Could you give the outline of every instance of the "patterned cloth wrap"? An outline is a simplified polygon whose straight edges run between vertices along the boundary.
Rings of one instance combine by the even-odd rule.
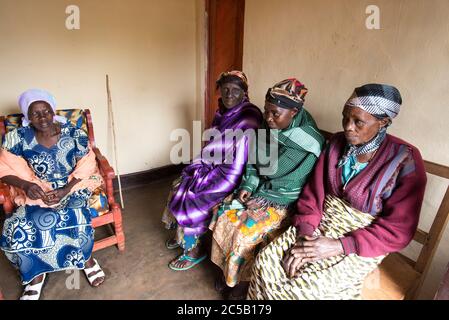
[[[287,277],[282,266],[282,261],[287,251],[296,243],[296,228],[293,226],[263,249],[256,258],[252,272],[250,285],[247,298],[254,300],[324,300],[328,299],[337,300],[361,299],[361,291],[365,277],[379,265],[385,256],[370,258],[363,257],[353,254],[336,256],[305,264],[298,275],[291,279]],[[337,239],[350,232],[370,225],[375,218],[369,214],[361,212],[353,208],[345,201],[332,196],[326,196],[323,217],[319,227],[314,234]]]
[[[209,228],[213,231],[211,255],[211,259],[223,272],[227,286],[232,287],[236,286],[240,281],[249,281],[255,256],[260,248],[265,246],[276,237],[286,230],[289,225],[289,219],[285,219],[288,215],[288,209],[279,207],[264,207],[254,210],[247,209],[242,205],[238,209],[234,204],[233,209],[229,208],[230,203],[225,200],[213,217]]]
[[[14,174],[14,162],[8,161],[24,161],[24,164],[17,162],[16,168],[28,167],[36,180],[43,183],[44,190],[61,188],[67,185],[71,175],[75,172],[81,173],[83,165],[86,173],[90,175],[82,180],[73,187],[71,192],[62,199],[57,205],[50,207],[27,203],[18,206],[15,212],[5,220],[3,231],[0,240],[0,246],[8,259],[20,272],[23,284],[29,283],[36,277],[45,273],[69,269],[84,269],[85,263],[91,256],[94,242],[94,230],[91,224],[92,217],[98,214],[97,210],[89,207],[92,193],[96,193],[103,182],[95,163],[95,156],[89,147],[88,136],[86,132],[68,122],[61,125],[60,139],[55,145],[48,147],[39,144],[32,128],[28,126],[20,127],[7,133],[2,144],[2,176]],[[107,203],[105,196],[103,201],[98,204],[104,209]],[[18,160],[10,160],[14,156]],[[22,172],[16,172],[19,177]]]
[[[92,216],[95,217],[100,216],[109,212],[109,207],[106,194],[102,188],[98,188],[92,192],[92,196],[89,200],[89,207],[91,208]],[[83,109],[63,109],[59,110],[56,110],[56,115],[62,116],[68,119],[71,124],[77,128],[81,129],[87,133],[88,129],[86,118]],[[5,117],[4,125],[7,133],[17,128],[21,127],[23,115],[24,114],[18,113],[16,114],[11,114]],[[2,141],[3,143],[3,137],[1,137]]]

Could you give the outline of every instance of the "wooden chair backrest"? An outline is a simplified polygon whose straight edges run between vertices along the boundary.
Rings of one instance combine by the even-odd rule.
[[[86,131],[88,135],[90,143],[94,147],[96,146],[92,121],[90,110],[86,108],[84,109],[66,109],[56,110],[56,114],[64,116],[76,126]],[[13,114],[4,116],[0,116],[0,137],[3,138],[6,133],[12,129],[21,126],[21,118],[24,116],[20,113],[16,113],[18,114]],[[80,116],[83,117],[81,123],[77,121]]]
[[[415,270],[421,274],[421,285],[430,267],[434,255],[449,220],[449,186],[448,186],[436,214],[432,224],[430,230],[426,232],[418,228],[414,236],[413,240],[423,245],[423,246],[416,261],[413,260],[403,255],[401,255]],[[425,169],[427,174],[430,174],[449,180],[449,167],[424,160]],[[332,133],[322,130],[321,131],[327,142],[332,135]]]

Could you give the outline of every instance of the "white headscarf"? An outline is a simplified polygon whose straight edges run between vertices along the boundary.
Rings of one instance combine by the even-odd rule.
[[[28,118],[28,112],[30,105],[34,102],[38,101],[42,101],[48,103],[54,112],[56,111],[56,102],[53,96],[48,92],[44,90],[38,89],[29,89],[20,95],[18,103],[24,116],[22,119],[22,126],[27,126],[31,123]],[[55,115],[53,120],[62,123],[66,123],[67,119],[61,116]]]

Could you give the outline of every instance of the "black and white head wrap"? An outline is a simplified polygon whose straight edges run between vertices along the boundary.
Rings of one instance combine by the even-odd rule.
[[[345,155],[340,160],[338,164],[339,167],[343,166],[351,156],[355,156],[369,153],[377,150],[385,138],[386,134],[387,128],[391,123],[392,119],[398,115],[402,102],[402,98],[398,89],[392,86],[383,84],[367,84],[355,89],[353,93],[346,103],[347,106],[353,107],[357,107],[369,113],[379,119],[389,118],[390,123],[386,126],[381,128],[376,136],[368,142],[362,145],[354,145],[348,144]]]

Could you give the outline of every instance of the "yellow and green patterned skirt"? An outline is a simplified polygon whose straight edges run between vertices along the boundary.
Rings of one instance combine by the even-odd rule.
[[[252,267],[257,249],[264,246],[275,237],[287,228],[288,219],[284,219],[287,215],[287,210],[285,209],[271,207],[254,210],[244,209],[227,209],[227,205],[222,205],[216,213],[214,213],[209,229],[213,231],[211,255],[211,260],[222,269],[227,285],[233,287],[241,281],[249,281]]]
[[[309,263],[303,266],[299,275],[292,279],[287,277],[282,266],[282,260],[285,254],[296,242],[296,228],[292,226],[289,229],[263,249],[256,258],[252,271],[250,285],[247,298],[255,300],[324,300],[328,299],[337,300],[361,299],[361,291],[364,280],[369,273],[375,269],[385,256],[381,256],[373,258],[362,257],[355,254],[341,255]],[[335,197],[327,196],[322,220],[316,234],[336,239],[341,237],[349,232],[368,226],[374,220],[373,216],[359,211],[351,207],[347,202]]]

